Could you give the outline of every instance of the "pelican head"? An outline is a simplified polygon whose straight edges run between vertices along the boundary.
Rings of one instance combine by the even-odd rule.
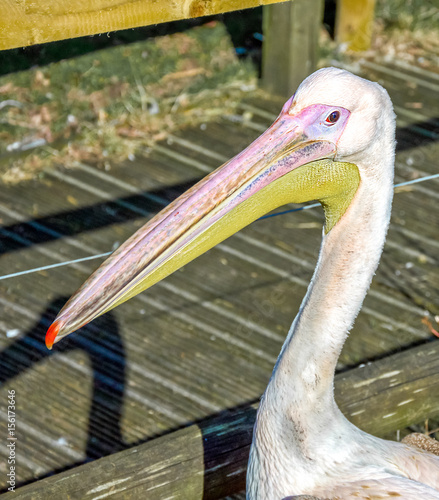
[[[325,213],[325,233],[331,231],[349,207],[363,176],[376,176],[380,173],[374,169],[374,157],[381,154],[379,137],[393,132],[393,124],[380,119],[383,109],[391,109],[390,100],[382,87],[340,69],[326,68],[315,72],[302,83],[295,94],[286,102],[274,123],[248,147],[191,188],[153,218],[113,253],[69,300],[49,329],[46,338],[46,344],[49,348],[60,339],[154,284],[271,210],[288,203],[299,203],[315,200],[322,202]]]

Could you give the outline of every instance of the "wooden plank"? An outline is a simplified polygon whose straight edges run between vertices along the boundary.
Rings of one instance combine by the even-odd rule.
[[[337,0],[335,35],[336,41],[340,44],[345,44],[347,49],[355,51],[363,51],[370,48],[372,33],[375,4],[375,0]]]
[[[20,396],[20,459],[19,482],[28,481],[72,464],[71,449],[81,457],[93,458],[109,451],[112,445],[131,446],[226,408],[256,399],[265,387],[280,345],[308,284],[321,237],[321,212],[317,209],[254,224],[153,289],[99,320],[91,328],[70,337],[49,354],[43,345],[45,307],[59,308],[61,300],[51,301],[74,291],[97,263],[81,264],[85,268],[74,267],[3,282],[1,295],[3,332],[16,327],[22,329],[22,339],[2,337],[1,368],[8,375],[1,391],[14,388]],[[204,173],[189,162],[193,161],[213,167],[246,146],[258,133],[253,125],[266,126],[273,117],[256,115],[255,121],[236,116],[237,124],[224,120],[185,130],[181,136],[223,158],[192,154],[178,144],[160,143],[162,153],[154,152],[146,159],[138,157],[135,162],[113,166],[109,172],[97,170],[98,178],[86,171],[63,171],[69,179],[62,182],[49,174],[41,180],[8,189],[3,187],[0,215],[11,230],[16,219],[1,211],[3,207],[18,212],[22,221],[34,217],[49,230],[57,230],[75,237],[74,241],[46,239],[44,245],[35,244],[2,256],[4,272],[107,250],[114,240],[123,240],[140,222],[139,210],[159,209],[140,197],[144,190],[167,200],[169,193],[184,189],[180,183]],[[382,263],[366,302],[341,356],[339,368],[373,359],[420,341],[418,335],[428,335],[428,328],[420,323],[428,303],[419,312],[412,299],[437,297],[437,236],[438,216],[435,183],[421,183],[395,197],[394,216],[387,247]],[[421,148],[407,149],[408,133],[399,142],[405,155],[398,154],[399,172],[407,180],[416,174],[404,158],[411,152],[423,171],[426,161],[417,154]],[[41,238],[26,225],[14,228],[15,234],[36,243]],[[113,202],[75,186],[76,181],[101,190],[112,198]],[[271,105],[267,99],[252,103],[276,114],[283,102]],[[121,390],[115,395],[113,385],[124,381],[123,366],[127,367],[121,407]],[[89,370],[89,360],[84,352],[68,352],[72,349],[84,349],[92,357],[95,369]],[[94,375],[99,392],[91,397],[91,380]],[[124,209],[119,201],[136,204],[136,211]],[[426,257],[419,261],[406,252],[420,251]],[[415,147],[419,136],[412,133],[409,147]],[[163,153],[164,148],[180,156],[174,159]],[[113,386],[101,383],[110,373]],[[307,283],[299,286],[290,280],[298,278]],[[45,250],[58,253],[49,258]],[[301,258],[303,266],[290,258]],[[6,463],[4,450],[0,462]],[[44,216],[63,210],[52,217]]]
[[[151,500],[159,500],[164,498],[185,499],[217,499],[241,491],[244,487],[246,466],[256,410],[254,404],[236,411],[223,413],[218,416],[130,449],[20,488],[14,494],[14,498],[34,500],[51,498],[92,499],[99,493],[101,498],[147,498]],[[439,375],[439,341],[434,341],[336,376],[336,398],[342,410],[351,421],[366,431],[382,436],[390,432],[423,419],[439,415],[439,386],[435,381]],[[410,370],[403,369],[410,365]]]
[[[187,310],[190,306],[191,317],[195,320],[200,322],[204,320],[209,322],[215,326],[221,325],[222,329],[227,332],[233,332],[233,338],[240,337],[244,340],[245,336],[243,333],[248,336],[252,335],[252,340],[251,344],[259,349],[264,349],[264,352],[270,353],[275,357],[279,350],[280,346],[270,341],[263,347],[257,342],[258,334],[251,331],[252,327],[248,325],[248,331],[242,332],[238,325],[227,323],[223,319],[210,311],[208,315],[198,305],[195,309],[194,304],[188,305],[188,302],[183,300],[175,293],[180,290],[189,291],[198,297],[200,302],[215,300],[218,296],[234,306],[232,311],[229,307],[229,312],[233,312],[234,317],[238,318],[241,315],[245,322],[247,317],[257,321],[258,325],[263,324],[266,328],[270,328],[274,329],[275,323],[281,321],[284,326],[277,332],[285,332],[292,318],[293,310],[299,305],[294,302],[300,301],[305,289],[299,290],[294,296],[290,290],[290,284],[286,281],[282,286],[282,307],[276,307],[276,314],[273,316],[260,316],[254,317],[255,310],[250,308],[251,303],[258,308],[263,309],[266,302],[267,297],[273,297],[271,290],[266,287],[260,289],[260,293],[256,296],[251,292],[246,292],[236,295],[236,290],[239,289],[239,284],[246,283],[249,275],[256,270],[242,265],[242,263],[235,262],[229,257],[222,254],[222,258],[227,257],[228,261],[227,266],[221,270],[217,268],[205,261],[205,265],[198,265],[193,267],[190,273],[192,282],[188,280],[188,273],[182,273],[172,278],[172,283],[175,287],[172,293],[163,293],[160,285],[154,290],[153,295],[155,299],[160,298],[160,300],[166,298],[170,308],[179,309],[180,307]],[[233,363],[230,363],[230,357],[222,356],[218,349],[218,342],[215,342],[217,350],[213,351],[212,345],[209,345],[200,338],[191,333],[191,339],[197,350],[201,353],[211,353],[212,359],[208,359],[209,367],[209,373],[202,367],[200,358],[196,358],[196,368],[192,367],[196,377],[183,380],[180,379],[181,386],[199,397],[203,397],[204,388],[211,392],[213,404],[223,404],[223,407],[229,407],[237,403],[227,399],[226,392],[233,393],[243,401],[257,397],[265,384],[259,382],[255,383],[254,380],[257,375],[254,370],[247,366],[240,365],[244,386],[249,391],[254,391],[250,398],[245,394],[241,381],[237,380],[228,368],[236,363],[236,358],[233,358]],[[190,349],[188,340],[186,347],[180,339],[183,329],[181,324],[173,324],[173,317],[169,314],[171,318],[168,325],[160,328],[158,324],[151,321],[142,320],[140,329],[137,319],[137,328],[130,322],[130,337],[127,346],[131,345],[136,348],[130,349],[134,353],[129,357],[130,364],[134,361],[142,368],[147,366],[149,370],[153,370],[162,377],[167,377],[168,380],[178,382],[181,374],[173,374],[173,367],[184,363],[179,359],[178,352],[174,354],[165,349],[161,352],[157,349],[158,339],[153,337],[145,346],[145,342],[148,336],[143,330],[154,332],[164,331],[170,333],[169,347],[171,345],[181,352],[186,352],[189,356]],[[356,340],[357,350],[362,348],[361,357],[357,356],[356,360],[363,360],[368,357],[381,355],[390,350],[394,350],[399,344],[404,345],[408,344],[407,340],[410,336],[405,329],[395,333],[395,323],[390,319],[387,322],[393,326],[392,331],[385,331],[380,325],[376,323],[365,328],[362,327],[360,316],[357,326],[358,336],[354,333],[350,336],[349,343],[355,336]],[[181,413],[181,407],[186,412],[192,411],[190,401],[182,401],[181,395],[176,395],[168,394],[164,402],[162,396],[165,391],[159,386],[156,394],[152,392],[156,384],[148,384],[148,381],[138,378],[133,381],[137,388],[141,388],[142,394],[145,394],[154,399],[154,404],[158,406],[173,407],[169,405],[175,405],[175,413]],[[133,402],[131,394],[126,394],[125,398],[127,410],[123,411],[130,416],[124,427],[124,435],[131,438],[131,427],[133,422],[146,433],[142,437],[150,436],[153,431],[157,432],[157,424],[147,415],[147,411],[142,412],[143,408],[139,407],[133,413]],[[273,227],[272,223],[261,222],[254,226],[253,230],[258,233],[248,232],[262,242],[265,239],[267,245],[276,244],[276,240],[273,240],[269,233],[278,234],[282,234],[282,229],[281,218],[273,219],[278,227]],[[26,196],[26,191],[20,192],[23,196],[14,196],[12,191],[8,197],[8,204],[11,208],[20,209],[24,213],[30,213],[32,209],[34,200]],[[270,262],[274,264],[273,256],[268,253],[262,254],[258,257],[259,250],[248,245],[249,242],[244,241],[238,245],[231,241],[227,244],[237,251],[241,247],[242,252],[248,252],[253,258],[255,257],[264,262]],[[410,320],[410,310],[406,313],[392,312],[385,308],[385,303],[381,304],[374,304],[372,309],[385,314],[389,318],[396,318],[398,322],[406,321],[405,317],[407,314],[407,326],[413,326],[415,322],[416,318]],[[84,419],[84,415],[79,412],[77,417],[75,413],[75,422],[70,427],[66,427],[57,423],[55,426],[57,433],[61,427],[62,432],[61,436],[67,436],[70,444],[72,435],[79,435],[78,431],[75,428],[80,420],[84,428],[88,428]],[[206,373],[221,374],[221,376],[215,375],[219,381],[228,381],[229,387],[224,387],[224,391],[221,391],[223,399],[218,399],[217,394],[220,395],[218,389],[212,389],[212,380],[205,377]],[[65,293],[73,291],[68,282],[73,276],[71,270],[63,276],[56,280],[63,284],[57,287],[58,293]],[[136,302],[133,301],[117,311],[127,317],[134,319],[134,324],[136,324],[135,316]],[[279,261],[275,265],[281,269],[287,269],[294,275],[300,275],[304,277],[302,272],[298,270],[287,261],[285,261],[278,256]],[[67,171],[66,173],[79,181],[83,181],[92,184],[92,180],[87,173],[86,177],[81,172]],[[291,253],[297,255],[298,246],[293,251],[294,237],[291,238],[290,230],[286,232],[284,227],[285,234],[282,243],[291,246]],[[49,296],[48,293],[54,293],[53,284],[51,284],[49,292],[45,289],[41,279],[38,279],[38,295],[45,297]],[[42,402],[39,397],[34,399],[39,402],[36,408],[32,408],[32,415],[34,419],[39,406],[42,408],[51,408],[51,400]],[[142,189],[147,186],[151,185],[151,179],[147,179],[140,176],[141,172],[141,168],[139,164],[139,173],[138,188]],[[64,197],[69,191],[68,186],[63,187],[58,184],[52,186],[54,192],[59,194],[64,193]],[[262,282],[267,281],[273,281],[267,273],[264,278],[263,271],[257,270],[259,275],[257,283],[259,288]],[[124,193],[121,185],[115,191],[113,186],[108,186],[108,192],[113,196],[117,196]],[[318,247],[318,239],[320,239],[320,230],[316,230],[315,238],[310,242],[309,247],[314,247],[315,252]],[[51,392],[61,393],[70,391],[70,385],[67,390],[62,384],[60,379],[60,384],[53,388]],[[122,180],[123,168],[119,167],[115,167],[111,170],[111,174],[117,177],[120,176]],[[27,287],[21,291],[21,300],[24,305],[27,299],[32,304],[32,298],[26,297]],[[45,436],[53,436],[53,432],[50,427],[46,429],[44,435],[39,426],[42,443]],[[230,275],[228,281],[230,282],[224,284],[223,294],[221,292],[224,275],[229,273],[236,272],[236,275]],[[168,366],[161,368],[162,359],[168,359],[172,356],[170,363],[171,367]],[[347,352],[346,350],[346,358],[349,351],[349,359],[352,364],[353,343],[351,343]],[[191,418],[201,418],[194,413],[187,414],[186,420],[182,419],[181,424]],[[160,424],[172,426],[167,418],[161,417]],[[266,362],[259,367],[265,369],[268,376],[272,363],[268,367]],[[87,203],[87,199],[80,199],[80,193],[71,192],[82,203]],[[409,200],[409,204],[412,208],[416,208],[417,204],[415,198]],[[155,163],[150,158],[150,171],[156,171]],[[99,187],[107,193],[106,183],[101,181]],[[82,441],[78,440],[75,444],[77,449],[83,449]],[[113,240],[114,236],[109,231],[107,234],[107,242]],[[50,193],[43,194],[41,202],[50,198]],[[27,453],[32,453],[36,456],[34,447],[29,446]],[[75,401],[75,408],[79,406],[76,388],[74,403]],[[219,139],[220,133],[217,128],[214,128],[214,135]],[[198,283],[202,285],[203,290],[197,290],[195,284]],[[238,132],[234,128],[233,138],[238,139]],[[378,341],[378,335],[386,339],[386,344],[382,341]],[[173,161],[170,164],[173,169],[177,167],[177,163]],[[50,370],[44,372],[48,378],[52,374]],[[20,302],[20,298],[10,297],[13,301]],[[20,388],[20,393],[26,398],[26,393],[23,392],[23,388]],[[210,285],[211,291],[205,294],[203,293]],[[78,386],[84,385],[88,379],[81,381]],[[59,464],[67,462],[58,459],[55,463]],[[150,346],[154,344],[154,352],[150,352]],[[433,230],[438,225],[430,222]],[[67,377],[68,374],[62,369],[63,377]],[[424,234],[424,228],[420,225],[421,234]],[[42,341],[43,337],[41,332],[40,346],[43,346]],[[432,217],[437,213],[431,208]],[[190,370],[186,364],[185,369],[188,374]],[[233,389],[239,385],[239,393]],[[237,241],[241,242],[240,236],[236,235]],[[253,361],[260,365],[259,358]],[[294,222],[298,221],[297,214],[294,217]],[[76,287],[83,279],[78,279],[76,285]],[[235,295],[239,302],[235,306]],[[249,312],[248,316],[243,316],[246,310]],[[392,276],[394,273],[391,269],[388,274]],[[233,365],[233,369],[237,372],[240,371]],[[408,196],[409,193],[398,195],[399,196]],[[21,439],[21,449],[23,449],[23,439]],[[79,343],[81,334],[76,337]],[[82,405],[86,405],[87,399],[84,400]],[[369,347],[367,349],[363,346],[367,343]],[[216,360],[221,361],[217,364],[213,364]],[[143,345],[147,349],[138,348]],[[246,298],[248,300],[241,300],[240,297]],[[237,143],[233,148],[239,148]],[[232,286],[232,281],[238,285]],[[17,254],[13,256],[17,261]],[[248,293],[252,293],[251,297],[251,301]],[[62,418],[63,425],[66,418]],[[279,296],[279,287],[276,295]],[[40,384],[37,381],[35,388]],[[107,248],[104,244],[102,250]],[[212,254],[212,259],[214,262],[215,258]],[[197,159],[202,162],[202,157]],[[208,272],[209,278],[205,279]],[[403,278],[398,277],[398,282]],[[163,291],[168,292],[168,287]],[[421,221],[426,217],[420,217]],[[35,252],[32,259],[35,260]],[[433,281],[432,279],[429,284],[432,285]],[[147,314],[151,314],[150,308]],[[132,332],[135,327],[136,333]],[[207,131],[211,128],[209,124]],[[154,360],[155,355],[158,361]],[[251,380],[250,384],[246,379]],[[256,281],[252,281],[253,286]],[[49,180],[46,176],[45,181]],[[66,247],[65,244],[60,247]],[[47,467],[46,471],[51,469]],[[425,203],[425,199],[421,199]],[[90,239],[89,243],[93,243]],[[74,254],[70,257],[74,258]],[[311,267],[307,270],[311,271]],[[38,194],[41,191],[37,190]],[[5,319],[5,314],[2,318]],[[75,338],[72,335],[71,339]],[[73,375],[72,380],[75,380]],[[97,235],[93,232],[95,237]],[[217,255],[221,252],[219,250]],[[103,360],[101,359],[101,366]],[[418,199],[418,202],[422,201]],[[193,302],[199,302],[194,300]]]
[[[281,4],[264,7],[263,22],[264,41],[263,50],[262,84],[264,88],[270,92],[288,97],[293,93],[302,80],[316,69],[318,54],[318,46],[319,34],[323,18],[323,0],[295,0]]]
[[[56,0],[41,0],[37,2],[18,2],[14,0],[0,0],[0,50],[101,33],[178,20],[204,16],[275,3],[280,0],[185,0],[176,2],[171,0],[121,0],[96,0],[92,3],[87,0],[76,0],[68,2],[60,2]]]

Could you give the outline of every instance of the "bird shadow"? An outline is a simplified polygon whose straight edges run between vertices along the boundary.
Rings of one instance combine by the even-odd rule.
[[[0,353],[0,384],[4,384],[22,374],[47,358],[79,350],[84,352],[88,356],[92,374],[92,392],[88,423],[87,438],[83,460],[62,467],[47,474],[51,475],[127,448],[133,445],[124,441],[121,430],[121,419],[126,381],[126,360],[124,343],[120,334],[118,324],[111,312],[95,320],[93,324],[82,328],[81,334],[68,337],[62,343],[55,345],[53,350],[49,351],[45,346],[43,340],[45,332],[68,297],[59,297],[51,303],[41,315],[38,321],[23,335]],[[21,486],[27,481],[16,484]]]
[[[17,481],[17,487],[24,486],[85,464],[97,459],[148,442],[150,438],[141,439],[136,442],[127,443],[122,436],[121,419],[126,383],[126,359],[124,343],[119,333],[118,323],[111,312],[94,320],[92,324],[82,328],[80,334],[67,337],[50,352],[45,346],[43,340],[45,332],[54,319],[60,308],[65,304],[67,297],[59,297],[49,304],[36,323],[19,338],[0,353],[0,384],[6,384],[50,357],[79,350],[85,353],[89,358],[92,375],[92,394],[88,421],[87,440],[83,459],[69,463],[50,471],[22,481]],[[202,437],[205,473],[203,498],[209,498],[212,492],[224,491],[224,497],[232,490],[239,491],[245,489],[245,471],[256,412],[254,407],[255,401],[249,401],[244,404],[229,408],[195,421],[167,430],[158,437],[170,434],[190,423],[199,426]],[[219,483],[217,471],[218,467],[222,467],[226,470]],[[226,452],[230,460],[224,465],[220,449]],[[217,429],[227,430],[225,438]],[[0,490],[0,494],[7,492],[7,485]],[[242,432],[243,421],[246,431]],[[62,419],[66,415],[58,415]]]

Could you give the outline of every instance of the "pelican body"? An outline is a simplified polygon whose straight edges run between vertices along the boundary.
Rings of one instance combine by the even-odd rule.
[[[395,144],[395,121],[392,104],[386,91],[378,85],[336,68],[325,68],[309,76],[287,102],[273,125],[245,150],[201,181],[162,211],[129,239],[93,274],[64,307],[47,333],[46,342],[48,346],[160,280],[269,211],[286,203],[319,200],[324,208],[325,222],[318,262],[308,290],[283,346],[258,410],[247,474],[247,499],[252,500],[280,500],[300,495],[310,495],[324,499],[374,499],[439,500],[439,457],[407,445],[378,439],[359,430],[344,417],[334,401],[333,386],[336,363],[345,340],[360,309],[381,255],[390,218],[392,197]]]

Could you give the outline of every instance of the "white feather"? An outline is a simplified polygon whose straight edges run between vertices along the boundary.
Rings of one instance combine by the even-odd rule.
[[[336,160],[354,162],[359,168],[361,181],[350,207],[333,229],[323,238],[317,266],[305,297],[283,347],[258,411],[247,476],[247,499],[252,500],[278,500],[291,496],[305,494],[337,499],[366,498],[392,498],[384,496],[393,490],[407,499],[439,499],[439,458],[398,443],[383,441],[362,432],[347,421],[338,408],[333,398],[333,380],[336,363],[344,342],[360,309],[381,256],[389,222],[392,198],[395,143],[395,117],[390,99],[386,91],[380,86],[340,69],[328,68],[318,71],[306,79],[296,92],[290,112],[295,113],[312,104],[339,105],[351,112],[347,125],[338,143]]]

